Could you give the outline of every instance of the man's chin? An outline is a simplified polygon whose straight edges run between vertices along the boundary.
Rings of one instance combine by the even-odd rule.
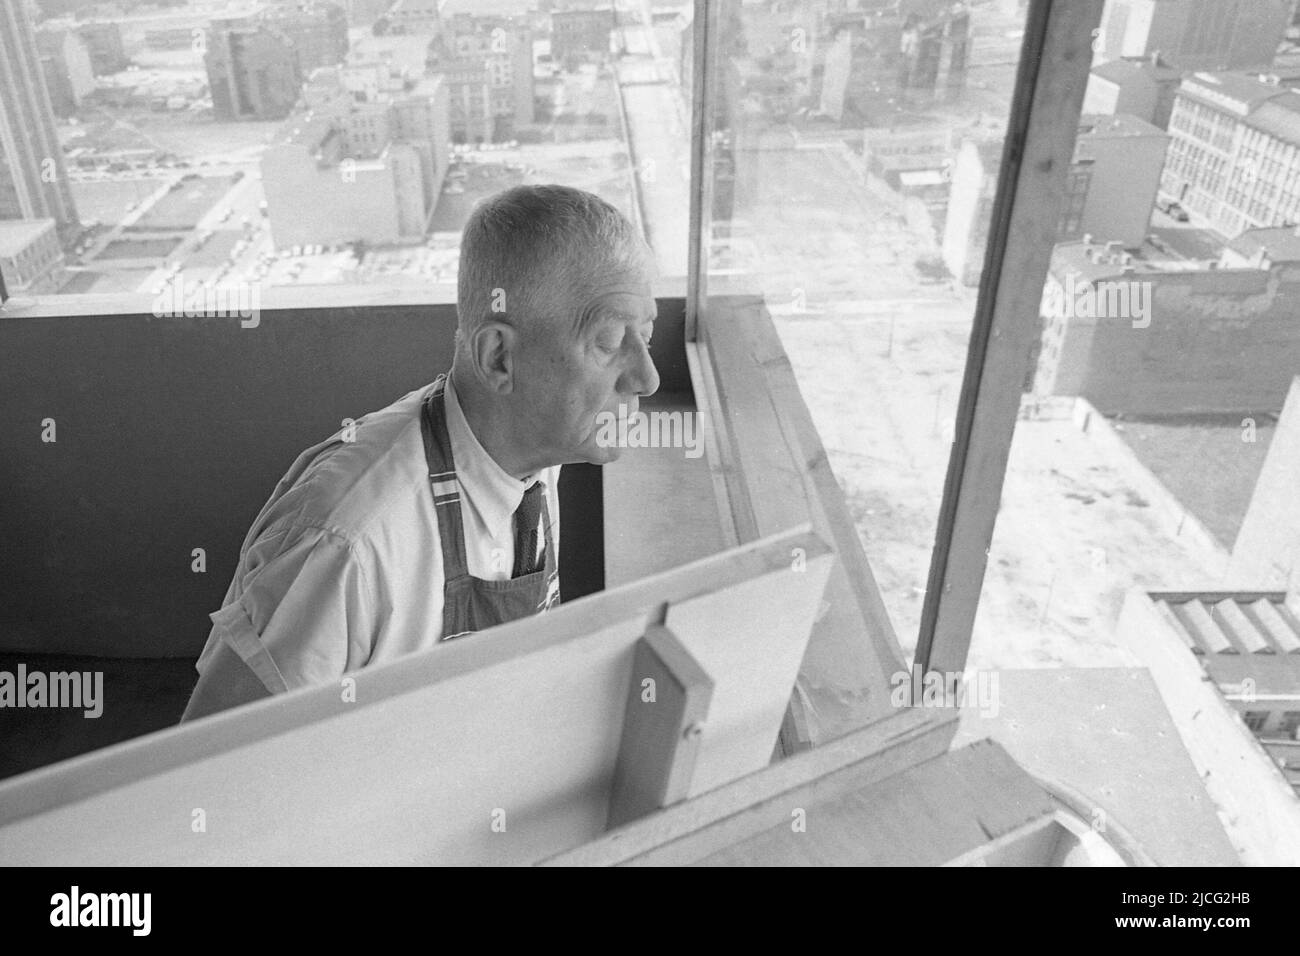
[[[576,457],[582,462],[595,465],[603,465],[617,461],[621,457],[623,449],[617,446],[595,446],[583,448]]]

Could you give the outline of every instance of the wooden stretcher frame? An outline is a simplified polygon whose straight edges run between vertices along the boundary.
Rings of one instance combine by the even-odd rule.
[[[698,796],[767,765],[833,556],[828,546],[804,526],[479,634],[348,675],[339,683],[284,694],[44,768],[0,784],[0,860],[12,863],[107,865],[142,863],[525,863],[537,861],[671,803]],[[649,702],[641,696],[648,676],[659,692]]]

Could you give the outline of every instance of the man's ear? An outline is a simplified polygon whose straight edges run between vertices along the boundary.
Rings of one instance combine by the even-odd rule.
[[[475,376],[489,390],[498,394],[509,394],[513,389],[514,362],[519,340],[517,330],[507,323],[500,321],[489,321],[482,324],[471,336],[469,352],[474,368]]]

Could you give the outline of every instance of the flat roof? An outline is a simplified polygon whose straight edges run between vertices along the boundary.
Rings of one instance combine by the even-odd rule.
[[[1292,226],[1256,228],[1246,230],[1227,244],[1228,248],[1248,258],[1252,257],[1262,249],[1271,260],[1277,262],[1300,261],[1300,228]]]
[[[1185,77],[1181,91],[1199,95],[1202,89],[1225,96],[1237,101],[1248,108],[1252,108],[1259,103],[1286,92],[1285,87],[1271,85],[1260,80],[1255,73],[1231,71],[1212,72],[1200,71]]]
[[[1147,57],[1122,57],[1093,67],[1091,72],[1101,78],[1120,83],[1142,76],[1157,82],[1167,82],[1181,78],[1185,71],[1162,62],[1154,63]]]
[[[1300,145],[1300,91],[1290,90],[1283,95],[1267,101],[1256,108],[1246,120],[1248,124],[1283,141]]]
[[[1278,83],[1265,82],[1259,77],[1266,74],[1238,72],[1195,73],[1184,79],[1178,93],[1218,109],[1235,113],[1243,123],[1289,142],[1300,143],[1300,91],[1286,84],[1295,82],[1294,70],[1275,71]]]
[[[1107,114],[1081,114],[1079,121],[1079,134],[1093,137],[1122,136],[1167,136],[1166,132],[1158,127],[1134,115],[1125,113]]]
[[[328,115],[294,114],[289,117],[279,131],[274,141],[274,145],[299,145],[315,149],[330,135],[334,128],[333,117]]]
[[[1245,518],[1256,483],[1260,476],[1277,426],[1274,412],[1260,409],[1250,413],[1255,421],[1255,442],[1243,442],[1242,420],[1248,413],[1213,415],[1188,415],[1111,419],[1112,427],[1142,465],[1152,473],[1191,515],[1198,519],[1225,550],[1231,550]]]

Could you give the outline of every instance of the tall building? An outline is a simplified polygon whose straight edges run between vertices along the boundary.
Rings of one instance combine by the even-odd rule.
[[[75,115],[83,99],[95,89],[95,83],[92,63],[88,49],[74,30],[41,27],[36,33],[37,45],[52,107],[57,116],[66,117]]]
[[[218,120],[279,119],[288,115],[300,95],[301,75],[293,43],[284,32],[255,22],[249,18],[213,20],[208,33],[205,58],[214,113]]]
[[[7,296],[22,294],[35,295],[56,293],[64,279],[64,257],[60,244],[56,222],[50,218],[0,221],[0,273]]]
[[[1128,115],[1104,116],[1086,114],[1081,117],[1056,235],[1058,241],[1088,237],[1124,247],[1139,247],[1144,241],[1166,154],[1168,136],[1153,125]],[[952,167],[950,191],[942,245],[943,258],[951,274],[970,287],[980,282],[1002,151],[1001,140],[965,140]],[[922,139],[917,148],[934,148]],[[868,131],[865,141],[871,142],[872,131]]]
[[[0,219],[54,219],[60,230],[77,227],[78,219],[55,127],[53,110],[46,86],[31,22],[24,3],[0,3]]]
[[[952,168],[950,192],[942,246],[942,256],[949,271],[960,283],[969,286],[979,285],[1001,161],[1002,145],[1000,141],[984,139],[966,139],[962,143]]]
[[[97,76],[115,73],[126,69],[130,59],[126,56],[119,25],[110,21],[91,21],[78,24],[76,28],[78,34],[86,45],[90,55],[93,73]]]
[[[448,89],[450,134],[453,143],[480,143],[493,141],[495,125],[492,105],[491,72],[487,60],[480,57],[447,57],[444,53],[431,62],[431,68],[445,83]]]
[[[314,244],[341,244],[361,241],[378,246],[423,240],[449,165],[447,87],[441,78],[429,77],[414,83],[397,76],[376,84],[372,68],[335,68],[318,69],[303,89],[307,109],[288,118],[277,140],[264,153],[261,166],[273,239],[278,248]]]
[[[377,20],[385,15],[388,10],[392,5],[392,0],[343,0],[343,4],[349,26],[369,31]]]
[[[1157,52],[1171,65],[1187,70],[1221,70],[1268,67],[1273,62],[1293,10],[1295,0],[1107,0],[1101,22],[1095,59],[1096,63],[1126,57],[1147,57]]]
[[[1179,201],[1195,221],[1209,225],[1230,238],[1251,227],[1275,226],[1300,222],[1300,93],[1281,84],[1276,76],[1257,77],[1239,73],[1196,73],[1182,81],[1168,124],[1171,140],[1160,190]]]
[[[383,16],[389,33],[411,35],[438,35],[441,31],[441,8],[444,0],[395,0]]]
[[[457,13],[443,18],[444,33],[431,44],[429,68],[439,73],[445,60],[468,64],[480,61],[485,63],[488,76],[489,110],[492,117],[491,138],[499,141],[512,138],[515,128],[534,122],[534,86],[531,31],[526,17]]]
[[[615,27],[615,14],[613,6],[603,6],[590,9],[555,10],[552,14],[551,52],[557,63],[571,57],[583,60],[608,53],[610,46],[610,36]]]
[[[310,2],[264,8],[257,17],[258,23],[277,29],[289,38],[297,55],[299,73],[306,78],[317,68],[339,64],[346,58],[349,50],[347,17],[343,8],[335,3],[314,0]]]
[[[1145,238],[1165,159],[1169,137],[1159,128],[1136,117],[1122,113],[1114,116],[1087,114],[1081,116],[1070,170],[1067,178],[1066,199],[1058,229],[1058,241],[1081,238],[1085,233],[1102,242],[1117,240],[1132,248],[1141,246]]]
[[[222,120],[255,119],[280,119],[288,115],[298,100],[302,80],[317,68],[341,64],[348,55],[347,16],[336,3],[313,1],[300,4],[264,7],[250,15],[212,20],[208,30],[205,57],[215,116]]]
[[[1040,396],[1081,396],[1103,413],[1141,416],[1249,414],[1280,408],[1296,370],[1296,357],[1300,352],[1300,324],[1296,320],[1296,303],[1300,296],[1300,256],[1288,261],[1279,243],[1274,257],[1249,268],[1224,268],[1210,262],[1198,269],[1188,262],[1158,263],[1132,256],[1118,243],[1084,242],[1058,244],[1053,251],[1041,307],[1044,328],[1032,392]]]
[[[1108,114],[1128,113],[1163,130],[1167,128],[1175,97],[1183,76],[1183,71],[1169,65],[1157,54],[1142,58],[1120,58],[1096,65],[1090,73],[1082,109],[1083,113]]]
[[[898,71],[898,88],[904,91],[914,90],[944,98],[954,98],[964,89],[970,38],[970,14],[962,3],[940,6],[928,15],[917,13],[909,14],[904,22],[900,41]]]

